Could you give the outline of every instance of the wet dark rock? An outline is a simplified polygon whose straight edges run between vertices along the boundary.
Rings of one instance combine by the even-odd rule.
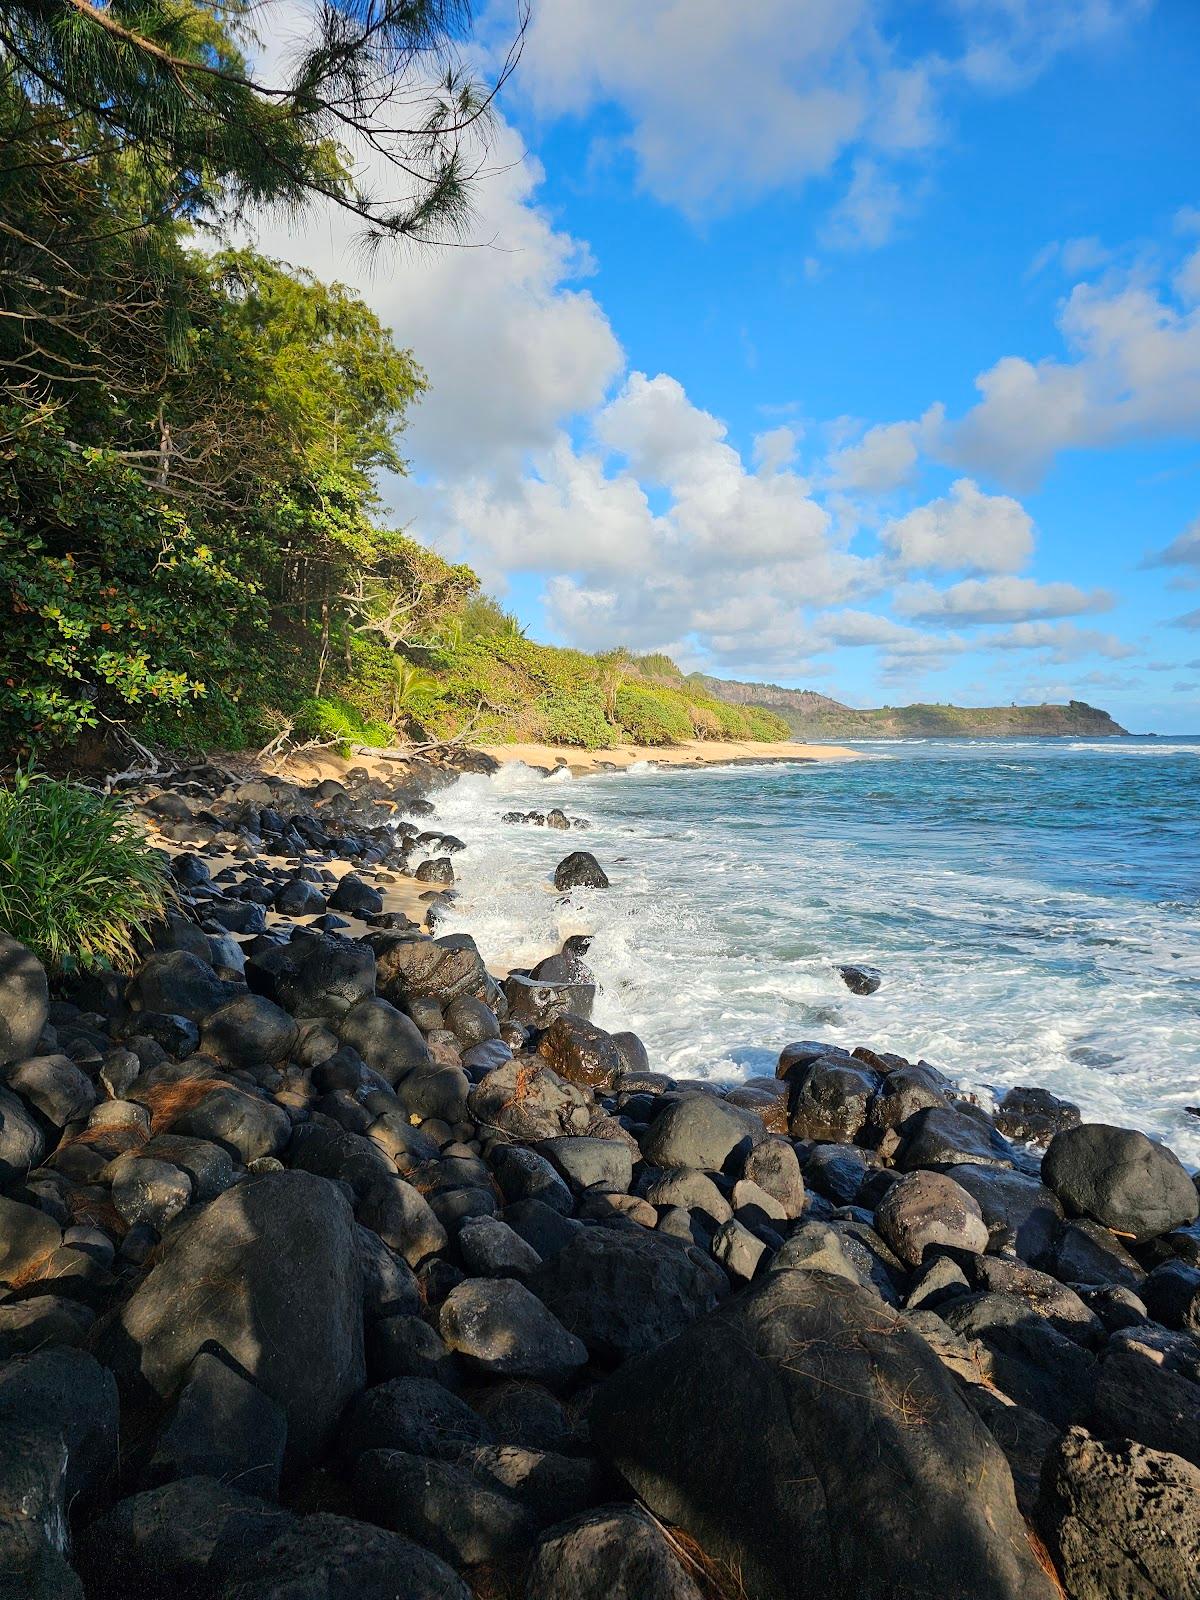
[[[252,1070],[278,1065],[287,1061],[297,1038],[297,1027],[294,1019],[281,1008],[261,995],[244,995],[207,1016],[201,1028],[201,1050],[207,1056],[231,1066]]]
[[[1074,1427],[1047,1461],[1040,1519],[1070,1600],[1193,1600],[1200,1595],[1200,1469],[1178,1457],[1123,1440],[1105,1443]]]
[[[562,891],[578,887],[593,888],[606,888],[610,886],[610,881],[592,853],[584,851],[576,851],[567,856],[557,865],[554,875],[555,888]]]
[[[618,1361],[658,1346],[679,1333],[697,1317],[714,1307],[726,1286],[725,1274],[698,1250],[657,1233],[615,1231],[608,1228],[584,1227],[554,1253],[539,1251],[547,1258],[530,1283],[533,1291],[571,1334],[582,1340],[590,1355],[602,1361]]]
[[[591,1406],[592,1437],[653,1513],[693,1535],[707,1554],[739,1571],[748,1592],[767,1600],[788,1600],[796,1593],[796,1552],[804,1551],[804,1587],[835,1600],[885,1600],[902,1593],[975,1600],[1050,1600],[1055,1592],[1030,1551],[1004,1458],[924,1342],[873,1298],[841,1279],[816,1272],[776,1271],[685,1331],[669,1345],[624,1367],[601,1388]]]
[[[538,1054],[566,1081],[597,1090],[611,1088],[623,1066],[622,1058],[610,1034],[581,1016],[565,1014],[554,1019],[543,1033],[538,1045]]]
[[[988,1249],[989,1235],[977,1201],[951,1178],[944,1174],[923,1171],[910,1173],[889,1188],[876,1213],[876,1229],[903,1262],[910,1267],[919,1266],[928,1247],[949,1247],[978,1254]]]
[[[288,1463],[297,1466],[309,1463],[324,1445],[340,1412],[365,1382],[362,1325],[362,1289],[352,1212],[337,1186],[303,1172],[283,1172],[251,1179],[217,1197],[164,1239],[164,1254],[103,1332],[96,1351],[134,1396],[145,1386],[165,1398],[178,1388],[195,1355],[211,1340],[220,1345],[258,1387],[280,1404],[288,1417]]]
[[[525,1600],[625,1600],[700,1600],[700,1594],[655,1523],[636,1507],[611,1506],[588,1512],[549,1531],[537,1545],[526,1577]]]
[[[1013,1167],[1013,1149],[985,1117],[971,1115],[961,1110],[933,1107],[916,1113],[902,1126],[903,1144],[896,1158],[896,1165],[906,1171],[929,1167],[974,1164],[996,1167]]]
[[[838,1205],[847,1205],[853,1202],[867,1174],[870,1159],[866,1152],[855,1147],[832,1144],[818,1144],[805,1155],[803,1163],[803,1176],[808,1186]]]
[[[854,994],[864,996],[877,992],[882,982],[882,976],[878,969],[870,966],[853,964],[845,964],[838,967],[838,972],[846,986]]]
[[[709,1171],[720,1171],[740,1166],[751,1148],[767,1136],[760,1118],[713,1095],[687,1094],[671,1099],[650,1125],[640,1142],[644,1158],[649,1164],[665,1168],[691,1167]]]
[[[1100,1343],[1104,1331],[1100,1320],[1075,1291],[1055,1278],[1020,1261],[1001,1256],[980,1256],[967,1263],[973,1288],[1012,1296],[1024,1302],[1036,1316],[1044,1319],[1059,1332],[1088,1346]]]
[[[547,1028],[557,1017],[569,1014],[586,1019],[590,1017],[595,995],[595,985],[574,980],[554,981],[538,979],[520,974],[512,974],[505,980],[504,991],[511,1019],[537,1029]]]
[[[243,1492],[269,1499],[277,1497],[286,1444],[287,1424],[284,1409],[217,1354],[203,1350],[191,1361],[172,1416],[159,1439],[145,1473],[146,1487],[199,1474],[227,1482]]]
[[[417,867],[413,875],[417,881],[442,885],[452,885],[455,880],[453,864],[448,855],[422,861]]]
[[[796,1072],[791,1080],[795,1086],[790,1113],[790,1131],[795,1138],[840,1143],[851,1143],[865,1127],[869,1106],[880,1085],[878,1074],[843,1057],[822,1057]]]
[[[6,933],[0,932],[0,1064],[23,1059],[34,1054],[48,1015],[48,984],[44,969],[32,952]]]
[[[729,1220],[732,1215],[732,1207],[728,1199],[706,1174],[694,1168],[667,1169],[649,1184],[645,1191],[645,1198],[656,1207],[680,1207],[701,1212],[716,1226]]]
[[[1013,1140],[1046,1146],[1056,1133],[1080,1125],[1080,1109],[1072,1103],[1058,1098],[1045,1089],[1034,1087],[1014,1087],[1007,1091],[997,1106],[994,1121],[999,1131]]]
[[[445,1017],[446,1026],[451,1030],[462,1045],[469,1047],[499,1038],[499,1024],[493,1010],[475,996],[463,995],[452,1001],[446,1010]]]
[[[949,1106],[953,1086],[938,1070],[923,1062],[903,1066],[885,1075],[880,1084],[878,1094],[870,1109],[869,1119],[872,1129],[877,1131],[897,1127],[919,1111],[928,1108]]]
[[[441,1306],[438,1328],[447,1347],[459,1354],[469,1370],[495,1377],[525,1378],[557,1388],[587,1362],[587,1351],[580,1339],[569,1333],[540,1299],[514,1279],[469,1279],[451,1291]]]
[[[1092,1122],[1056,1134],[1042,1162],[1042,1179],[1056,1194],[1069,1214],[1085,1216],[1118,1233],[1142,1242],[1197,1220],[1200,1204],[1196,1188],[1175,1155],[1137,1131]]]
[[[380,994],[397,1004],[407,1004],[414,999],[431,998],[445,1008],[462,993],[487,1000],[492,987],[481,957],[469,936],[453,935],[438,939],[430,939],[389,935],[372,936],[377,958],[377,989]],[[384,942],[375,944],[376,937]]]

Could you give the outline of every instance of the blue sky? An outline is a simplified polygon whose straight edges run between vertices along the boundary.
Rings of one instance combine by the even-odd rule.
[[[589,647],[670,648],[685,666],[821,689],[859,705],[924,699],[987,703],[1080,697],[1105,706],[1135,731],[1200,731],[1200,183],[1195,86],[1200,80],[1200,7],[1190,0],[788,0],[536,0],[523,60],[502,101],[469,249],[365,265],[336,218],[319,219],[300,236],[273,222],[261,231],[266,249],[357,284],[428,370],[432,388],[409,429],[412,475],[386,492],[417,535],[474,564],[536,636]],[[512,29],[512,0],[494,0],[478,36],[492,48]]]

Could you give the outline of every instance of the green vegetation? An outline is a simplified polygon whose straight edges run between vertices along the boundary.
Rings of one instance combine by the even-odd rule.
[[[663,656],[591,655],[534,644],[463,566],[450,564],[387,524],[375,485],[380,471],[401,472],[404,421],[427,383],[415,357],[354,293],[247,250],[197,248],[252,207],[281,206],[296,214],[316,195],[357,215],[369,240],[447,238],[462,221],[489,96],[465,78],[455,55],[469,17],[465,0],[380,0],[364,6],[318,8],[290,76],[267,86],[248,76],[255,7],[198,0],[14,0],[0,12],[0,758],[104,759],[111,740],[179,749],[261,747],[287,731],[346,749],[404,738],[536,738],[596,748],[626,737],[657,744],[690,737],[782,738],[784,723],[720,703]],[[389,166],[386,202],[362,192],[346,150],[365,138]],[[400,120],[387,109],[394,94],[406,105]]]
[[[943,704],[922,704],[857,710],[811,690],[792,690],[769,684],[737,682],[693,674],[686,680],[700,691],[714,694],[752,715],[759,709],[774,718],[785,720],[791,737],[819,739],[866,739],[920,737],[1106,737],[1126,732],[1107,713],[1075,699],[1064,705],[966,707]]]
[[[134,936],[162,914],[171,894],[165,858],[147,844],[144,834],[116,800],[19,768],[11,787],[0,789],[0,926],[33,950],[52,971],[69,964],[84,968],[103,966],[128,969],[135,959]]]

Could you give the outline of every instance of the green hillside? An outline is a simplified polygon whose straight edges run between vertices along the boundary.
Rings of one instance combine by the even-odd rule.
[[[919,704],[858,710],[817,692],[757,683],[744,683],[696,674],[689,678],[717,697],[738,705],[763,707],[784,718],[793,737],[819,740],[965,736],[978,737],[1109,737],[1127,732],[1108,713],[1076,699],[1064,705],[966,707],[943,704]]]

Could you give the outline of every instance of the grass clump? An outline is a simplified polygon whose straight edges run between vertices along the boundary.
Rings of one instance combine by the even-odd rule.
[[[651,746],[674,744],[690,740],[695,732],[683,698],[671,692],[637,686],[627,682],[616,690],[615,703],[618,720],[634,743]]]
[[[172,894],[165,858],[149,845],[142,831],[117,800],[20,768],[10,788],[0,788],[0,926],[31,949],[49,969],[110,967],[128,971],[136,959],[135,938],[160,916]]]

